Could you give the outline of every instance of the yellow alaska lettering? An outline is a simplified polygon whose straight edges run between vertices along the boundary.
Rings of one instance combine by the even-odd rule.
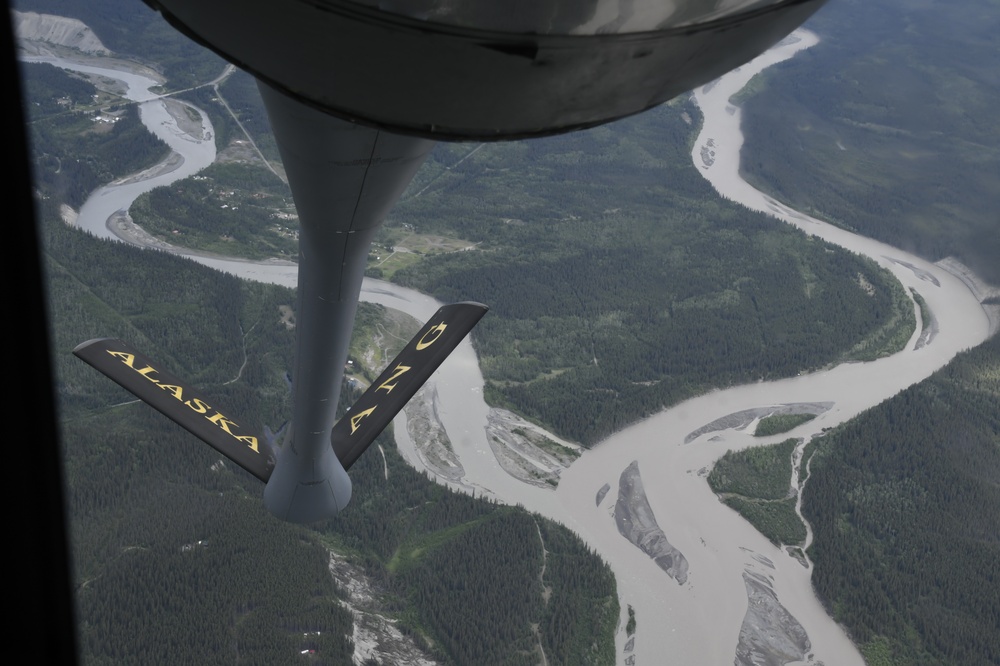
[[[404,366],[400,364],[393,370],[393,374],[385,381],[376,388],[376,391],[380,390],[384,390],[389,394],[397,384],[389,384],[397,379],[402,375],[412,369],[411,366]]]
[[[128,367],[129,367],[137,371],[136,372],[155,384],[159,383],[155,376],[149,376],[152,374],[157,373],[156,369],[150,366],[147,366],[141,369],[136,369],[134,363],[135,359],[135,355],[125,352],[107,350],[109,354],[118,358]]]
[[[147,366],[144,368],[136,371],[136,372],[155,384],[160,384],[155,376],[156,371],[152,366]]]
[[[256,437],[250,436],[233,436],[238,440],[245,443],[249,448],[255,452],[258,452],[258,441]]]
[[[198,398],[194,398],[191,400],[186,401],[183,403],[197,413],[202,414],[206,414],[211,407]]]
[[[371,414],[377,407],[376,405],[368,409],[360,412],[350,417],[351,428],[351,432],[353,435],[360,426],[362,420]]]
[[[172,394],[174,398],[179,401],[183,402],[183,387],[178,385],[174,385],[164,384],[161,383],[157,385],[162,389]]]
[[[448,326],[443,322],[428,330],[420,339],[416,346],[416,350],[422,350],[434,344]],[[434,333],[434,337],[429,340],[427,337]]]
[[[107,350],[109,354],[119,359],[126,365],[168,393],[196,413],[201,414],[206,414],[213,409],[209,404],[198,398],[194,398],[185,401],[183,397],[184,387],[180,385],[164,384],[159,382],[156,376],[157,370],[149,365],[139,370],[134,367],[135,355],[126,352]],[[254,436],[234,434],[230,427],[240,428],[238,424],[217,411],[211,416],[205,416],[208,420],[236,439],[247,445],[252,451],[259,452],[258,439]],[[374,407],[352,418],[352,433],[357,427],[358,422],[373,411]],[[397,370],[392,377],[380,387],[386,386],[387,382],[395,379],[411,368],[404,366],[397,366]],[[395,385],[385,387],[388,393]]]
[[[126,352],[107,350],[109,354],[118,358],[126,365],[131,368],[134,367],[135,356]]]
[[[237,427],[239,425],[230,420],[220,413],[216,412],[217,413],[210,417],[206,417],[209,421],[217,425],[228,434],[235,437],[235,436],[229,428],[230,425]]]

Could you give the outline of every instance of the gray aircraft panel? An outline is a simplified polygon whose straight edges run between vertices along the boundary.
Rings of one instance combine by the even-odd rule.
[[[177,27],[287,95],[339,117],[401,133],[451,140],[499,140],[553,134],[592,126],[645,110],[713,79],[760,54],[806,20],[826,0],[638,0],[620,5],[643,10],[618,26],[622,13],[609,1],[511,3],[501,0],[480,5],[479,1],[362,3],[334,0],[159,0],[157,4]],[[609,19],[590,26],[594,15],[588,5],[599,6]]]
[[[299,264],[292,422],[283,447],[276,451],[276,463],[264,494],[265,505],[277,516],[295,522],[310,522],[333,516],[350,501],[351,481],[331,448],[331,435],[370,242],[378,227],[431,149],[434,142],[419,138],[394,136],[379,130],[343,121],[308,107],[261,84],[260,89],[265,102],[299,214]]]

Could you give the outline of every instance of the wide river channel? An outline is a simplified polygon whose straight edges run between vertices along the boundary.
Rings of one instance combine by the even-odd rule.
[[[738,174],[741,144],[740,111],[728,102],[757,72],[817,43],[815,35],[802,29],[760,58],[694,92],[705,121],[692,153],[693,164],[723,197],[773,215],[803,230],[873,259],[923,296],[936,320],[936,334],[917,345],[919,328],[904,351],[871,363],[853,363],[789,379],[719,390],[681,403],[614,435],[582,455],[562,473],[557,489],[540,488],[517,480],[502,469],[487,442],[483,380],[472,345],[464,343],[433,377],[437,413],[465,473],[452,487],[488,494],[506,503],[518,504],[569,526],[609,563],[616,577],[622,612],[616,640],[617,663],[644,666],[668,664],[720,664],[747,663],[747,635],[769,645],[778,654],[795,624],[808,634],[809,647],[772,663],[844,665],[864,664],[859,652],[819,603],[810,585],[811,567],[774,545],[718,500],[705,481],[706,470],[727,450],[794,437],[808,438],[861,413],[944,366],[957,352],[978,345],[988,337],[991,326],[985,310],[965,282],[943,268],[898,249],[839,229],[790,209],[748,185]],[[184,159],[172,170],[161,169],[97,190],[81,209],[77,224],[98,236],[115,238],[108,221],[144,191],[192,175],[215,161],[215,146],[206,115],[200,137],[181,131],[161,100],[147,90],[158,82],[133,74],[47,58],[31,58],[127,81],[130,97],[140,102],[142,121]],[[687,578],[681,584],[620,533],[614,516],[623,472],[635,462],[648,503],[663,536],[688,562]],[[806,402],[827,404],[830,408],[790,433],[765,439],[750,437],[754,427],[715,426],[694,437],[687,436],[716,420],[738,412]],[[403,311],[423,321],[440,305],[429,296],[376,280],[366,280],[361,298]],[[285,263],[242,261],[190,255],[196,261],[245,278],[296,286],[296,267]],[[426,469],[407,434],[404,415],[399,416],[395,428],[401,452],[417,469]],[[781,612],[747,615],[751,596],[759,604],[763,588]],[[634,637],[626,636],[627,607],[633,607],[638,625]],[[752,596],[750,580],[764,581]]]

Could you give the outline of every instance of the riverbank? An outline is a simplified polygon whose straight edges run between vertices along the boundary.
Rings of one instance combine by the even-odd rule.
[[[981,303],[989,321],[989,338],[1000,332],[1000,287],[992,285],[984,281],[967,266],[954,257],[948,257],[937,262],[936,264],[961,280],[969,289],[975,297]]]

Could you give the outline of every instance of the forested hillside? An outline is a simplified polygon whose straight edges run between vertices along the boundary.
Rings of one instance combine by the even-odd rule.
[[[1000,283],[1000,134],[993,118],[1000,99],[1000,42],[995,1],[963,0],[959,3],[839,0],[828,5],[808,25],[822,37],[818,45],[770,71],[752,87],[759,94],[744,98],[744,174],[760,188],[813,214],[936,260],[955,253],[989,281]],[[804,494],[804,511],[815,529],[813,582],[828,607],[861,646],[870,665],[1000,664],[1000,339],[996,336],[982,347],[962,355],[941,372],[821,439]]]
[[[490,304],[492,312],[475,331],[489,399],[544,423],[564,436],[590,444],[652,412],[713,387],[786,376],[850,358],[873,358],[902,344],[913,330],[912,306],[895,281],[873,263],[798,232],[770,218],[720,199],[689,163],[695,109],[679,101],[603,128],[543,140],[483,146],[470,155],[468,146],[439,147],[388,223],[480,243],[478,250],[435,255],[396,273],[393,280],[432,293],[444,301],[471,299]],[[864,288],[865,279],[875,286],[870,295]]]
[[[815,563],[814,586],[837,620],[846,626],[872,665],[984,665],[1000,663],[1000,335],[962,355],[938,373],[824,437],[811,464],[812,475],[804,491],[804,512],[815,530],[815,541],[809,552]]]
[[[994,121],[1000,102],[1000,35],[997,3],[991,0],[930,1],[914,3],[907,0],[836,0],[825,6],[807,26],[819,34],[821,43],[770,71],[753,87],[759,94],[743,101],[744,174],[760,188],[793,206],[935,260],[955,253],[990,282],[1000,284],[1000,126]]]
[[[217,162],[198,174],[167,187],[156,188],[136,199],[129,211],[134,221],[145,230],[175,245],[198,248],[224,255],[256,259],[278,258],[296,260],[298,256],[298,233],[297,216],[288,186],[269,170],[258,165]]]

